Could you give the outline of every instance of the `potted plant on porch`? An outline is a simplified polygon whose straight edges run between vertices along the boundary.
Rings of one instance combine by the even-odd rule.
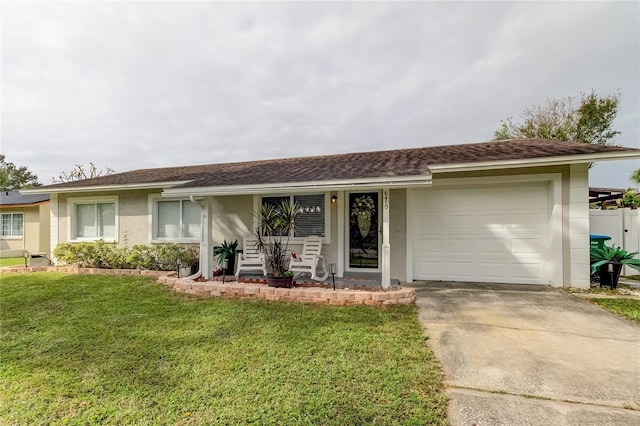
[[[610,286],[612,289],[617,287],[618,280],[623,266],[628,266],[640,271],[640,259],[634,258],[639,252],[628,252],[620,247],[610,247],[605,245],[601,248],[593,247],[590,252],[591,264],[591,271],[592,275],[598,273],[600,280],[600,286]]]
[[[276,287],[292,287],[292,282],[293,274],[289,273],[287,266],[287,255],[290,237],[295,225],[295,219],[298,215],[300,211],[300,206],[291,203],[287,201],[283,201],[278,205],[261,205],[256,214],[257,222],[256,233],[258,241],[258,248],[264,253],[267,270],[267,281],[269,286]]]
[[[237,251],[238,241],[229,242],[225,239],[220,246],[214,246],[213,253],[219,265],[222,267],[226,258],[228,261],[228,265],[224,272],[228,275],[233,275],[235,268],[235,263],[236,255]]]
[[[178,255],[178,276],[182,278],[192,275],[194,271],[194,267],[198,264],[199,260],[198,248],[194,246],[185,247],[180,245],[180,249]]]

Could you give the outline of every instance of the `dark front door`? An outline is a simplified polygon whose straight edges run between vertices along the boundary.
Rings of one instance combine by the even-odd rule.
[[[379,266],[379,222],[378,218],[379,212],[379,196],[378,192],[354,192],[349,194],[348,198],[349,204],[348,216],[349,230],[348,235],[349,261],[348,265],[349,269],[361,270],[363,269],[378,270]]]

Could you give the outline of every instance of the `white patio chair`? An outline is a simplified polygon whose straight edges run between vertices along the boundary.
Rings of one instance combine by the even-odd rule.
[[[299,276],[304,273],[309,273],[312,280],[325,281],[329,275],[324,258],[321,254],[322,244],[322,238],[317,236],[310,236],[305,238],[302,253],[299,255],[292,255],[290,260],[289,269],[290,271],[294,272],[294,278]],[[321,262],[322,264],[322,269],[318,269]],[[319,274],[318,270],[321,270],[323,274]]]
[[[257,237],[243,237],[243,253],[240,253],[238,258],[235,276],[239,279],[240,272],[248,270],[262,270],[263,275],[267,276],[265,257],[258,247],[258,241]]]

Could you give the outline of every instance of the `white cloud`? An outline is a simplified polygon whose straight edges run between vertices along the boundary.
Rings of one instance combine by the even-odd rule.
[[[121,171],[150,167],[471,142],[490,139],[500,120],[553,97],[564,97],[596,89],[602,94],[622,92],[621,112],[616,125],[622,132],[616,143],[638,147],[640,112],[640,41],[639,4],[618,2],[576,3],[447,2],[369,3],[67,2],[38,3],[6,2],[2,3],[2,150],[8,160],[35,170],[42,182],[74,164],[92,162]],[[594,170],[597,186],[612,186],[621,171],[600,175]]]

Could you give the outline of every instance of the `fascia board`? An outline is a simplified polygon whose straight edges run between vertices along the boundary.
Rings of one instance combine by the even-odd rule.
[[[38,207],[38,206],[50,203],[50,200],[44,200],[46,201],[42,201],[28,204],[23,203],[21,204],[0,204],[0,209],[21,208]]]
[[[177,196],[192,195],[197,196],[220,195],[230,195],[272,193],[287,192],[285,193],[298,192],[302,192],[312,190],[323,190],[325,191],[390,186],[391,187],[402,187],[420,185],[431,185],[431,175],[424,176],[415,176],[396,178],[377,178],[366,180],[325,181],[280,183],[252,185],[242,185],[211,187],[168,188],[163,191],[163,196]]]
[[[51,188],[47,189],[47,187],[20,190],[21,193],[28,194],[39,194],[62,193],[96,192],[116,191],[127,190],[163,189],[168,187],[177,186],[190,182],[190,180],[185,180],[181,181],[157,182],[152,183],[136,184],[111,185],[97,186],[90,186],[67,188]]]
[[[453,172],[482,170],[503,169],[529,167],[552,166],[570,164],[588,163],[600,161],[612,161],[617,160],[640,159],[640,152],[637,151],[633,152],[621,152],[601,154],[580,155],[532,159],[510,160],[472,163],[448,164],[430,164],[429,168],[433,173],[442,172]]]

